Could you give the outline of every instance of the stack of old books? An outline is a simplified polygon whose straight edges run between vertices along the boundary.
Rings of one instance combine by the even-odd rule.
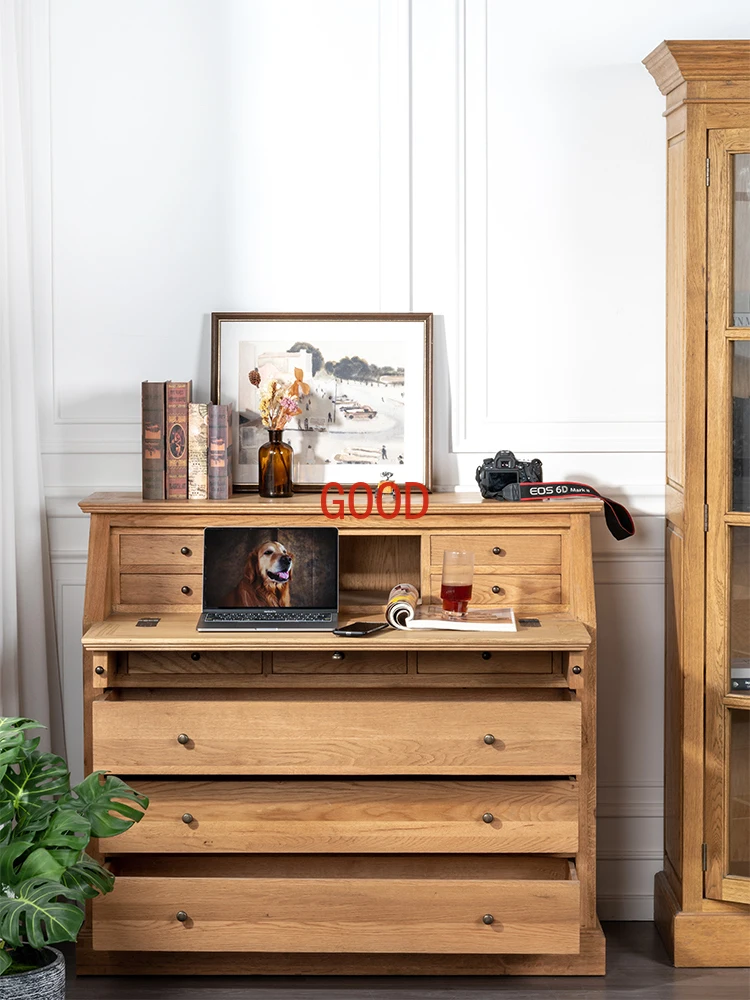
[[[232,492],[232,405],[191,402],[192,382],[142,382],[142,494],[144,499],[228,499]]]

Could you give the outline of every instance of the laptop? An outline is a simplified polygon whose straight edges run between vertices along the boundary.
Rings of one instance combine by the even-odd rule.
[[[331,631],[338,625],[338,529],[313,527],[284,528],[276,527],[208,527],[204,533],[203,591],[203,610],[197,626],[197,631]]]

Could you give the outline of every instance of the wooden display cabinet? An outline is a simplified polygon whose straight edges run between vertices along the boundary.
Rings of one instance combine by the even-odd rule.
[[[643,61],[667,99],[667,427],[665,818],[664,870],[656,876],[655,916],[660,931],[677,966],[746,966],[750,948],[750,691],[743,691],[744,678],[750,673],[750,41],[665,41]]]

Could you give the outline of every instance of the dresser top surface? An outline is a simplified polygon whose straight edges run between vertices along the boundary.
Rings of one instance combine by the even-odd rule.
[[[518,632],[471,632],[444,630],[392,630],[361,638],[342,638],[327,632],[196,632],[198,615],[189,613],[162,613],[158,626],[141,628],[135,624],[144,615],[120,613],[112,615],[88,629],[81,640],[85,649],[95,652],[126,650],[277,650],[290,648],[316,650],[364,649],[422,651],[451,649],[481,650],[491,646],[494,650],[522,651],[574,651],[587,649],[592,638],[583,623],[570,616],[558,614],[538,615],[540,626],[519,626]],[[354,621],[358,616],[344,608],[340,615],[342,622]]]
[[[257,514],[268,515],[289,512],[293,514],[321,514],[321,493],[301,493],[287,499],[267,499],[252,493],[237,494],[228,500],[144,500],[139,492],[93,493],[78,504],[84,512],[98,514],[141,514],[154,513],[162,515],[170,512],[184,514]],[[591,513],[601,511],[602,500],[590,498],[512,502],[501,502],[483,499],[478,491],[457,493],[430,493],[427,516],[458,514],[464,515],[496,513],[506,515]],[[402,513],[386,523],[373,515],[372,521],[383,524],[406,522]],[[364,493],[357,494],[357,510],[365,503]],[[415,510],[419,511],[422,505],[420,496],[414,496]],[[418,526],[421,518],[408,519],[408,524]],[[347,511],[345,523],[354,520]],[[342,498],[337,494],[331,494],[331,500]]]

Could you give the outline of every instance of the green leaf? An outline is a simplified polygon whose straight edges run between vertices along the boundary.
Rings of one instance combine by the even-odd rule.
[[[33,750],[14,762],[14,766],[7,771],[2,780],[2,787],[11,799],[20,823],[25,818],[31,821],[38,818],[43,813],[48,815],[50,810],[50,797],[63,795],[69,791],[69,774],[65,761],[59,756],[49,753],[43,753]]]
[[[4,948],[0,948],[0,975],[2,975],[9,967],[12,963],[12,957]]]
[[[0,937],[13,947],[19,947],[27,941],[33,948],[42,949],[48,945],[63,941],[75,941],[84,918],[83,910],[73,903],[57,901],[59,896],[64,895],[72,899],[82,900],[83,896],[78,890],[47,879],[35,878],[22,883],[17,887],[13,898],[0,895]]]
[[[55,881],[62,881],[61,877],[65,871],[65,867],[57,861],[51,853],[43,847],[39,847],[31,852],[24,861],[18,873],[18,878],[23,881],[37,877],[41,877]]]
[[[102,782],[100,776],[106,772],[94,772],[72,790],[71,795],[65,800],[90,821],[92,836],[103,838],[113,836],[125,832],[136,822],[140,821],[149,802],[147,797],[137,792],[115,775],[107,775]]]
[[[0,766],[16,761],[23,754],[21,749],[24,745],[25,736],[24,731],[31,728],[46,728],[33,720],[17,717],[0,717]],[[33,750],[38,745],[39,739],[30,741]],[[28,749],[28,744],[24,749]]]
[[[0,893],[3,886],[14,887],[19,880],[18,874],[16,870],[16,863],[20,857],[34,846],[30,841],[17,841],[7,845],[0,847]]]
[[[35,839],[35,843],[39,846],[59,848],[67,848],[79,851],[84,850],[90,838],[90,821],[68,805],[57,808],[46,827]]]
[[[78,863],[72,866],[63,874],[61,881],[65,886],[77,888],[88,898],[93,898],[98,895],[110,893],[114,887],[115,879],[114,875],[89,856],[85,855]]]

